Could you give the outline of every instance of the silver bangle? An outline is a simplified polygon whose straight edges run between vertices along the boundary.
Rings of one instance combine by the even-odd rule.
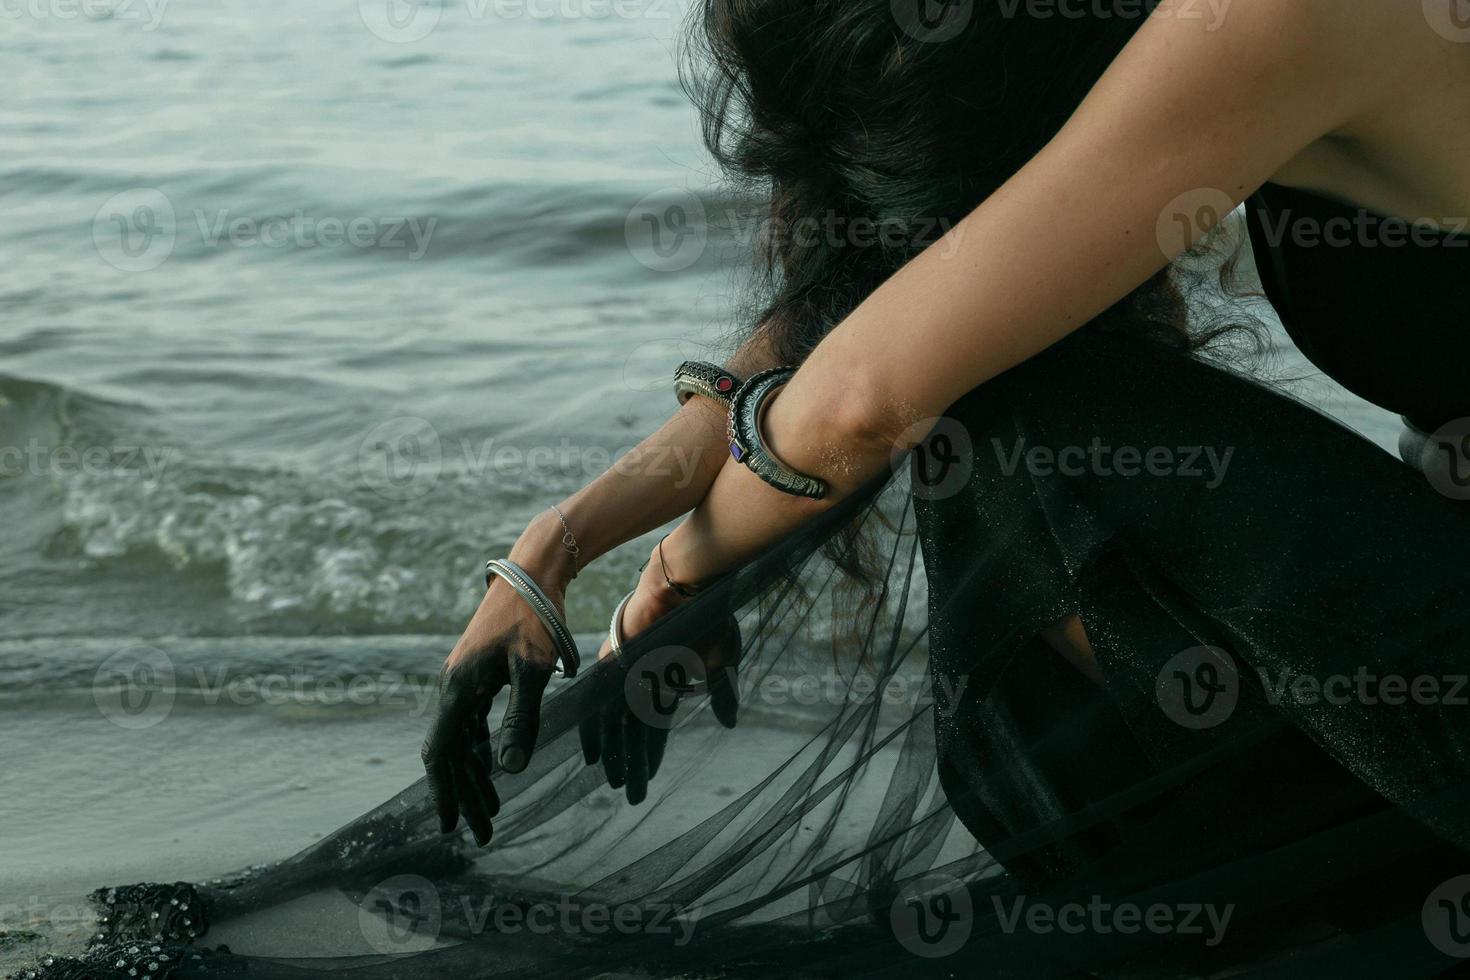
[[[554,671],[569,678],[576,674],[580,664],[580,658],[574,638],[561,619],[554,604],[523,568],[508,558],[490,560],[486,562],[486,583],[488,587],[493,577],[502,578],[524,598],[546,627],[556,648],[557,660]]]
[[[699,361],[684,361],[675,371],[674,382],[676,397],[682,406],[694,395],[701,395],[728,407],[731,397],[741,384],[741,380],[721,367],[712,363]]]
[[[727,431],[732,458],[747,467],[764,481],[784,493],[815,499],[824,498],[828,488],[823,480],[793,471],[767,450],[760,432],[760,423],[765,402],[779,388],[788,382],[795,373],[793,368],[777,368],[758,373],[742,384],[731,400]]]
[[[622,617],[626,607],[636,593],[636,589],[622,598],[613,611],[609,625],[608,634],[610,649],[613,656],[620,657],[623,651],[622,646],[621,625]]]

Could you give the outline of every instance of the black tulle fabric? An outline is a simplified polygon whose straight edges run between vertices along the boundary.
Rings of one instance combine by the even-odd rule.
[[[88,958],[42,966],[40,976],[462,977],[551,976],[1206,976],[1242,963],[1261,976],[1430,976],[1457,963],[1428,941],[1420,914],[1432,889],[1466,869],[1467,726],[1456,705],[1326,704],[1266,696],[1279,677],[1396,673],[1450,677],[1466,673],[1465,555],[1470,553],[1470,510],[1437,494],[1416,472],[1314,410],[1208,362],[1089,328],[970,394],[950,411],[949,441],[893,480],[879,481],[629,643],[623,661],[600,663],[547,699],[537,753],[526,773],[496,776],[504,805],[490,849],[439,834],[421,782],[294,857],[217,883],[99,892],[104,928]],[[726,731],[698,695],[685,698],[648,802],[631,809],[580,756],[578,721],[624,693],[627,674],[708,618],[734,614],[742,626],[742,722]],[[1101,897],[1113,903],[1229,903],[1235,911],[1224,943],[1160,930],[1044,932],[1006,926],[1013,902],[1085,903]],[[1090,446],[1230,450],[1224,476],[1049,472],[1009,463],[1017,448]],[[1236,707],[1219,725],[1190,728],[1164,707],[1171,662],[1202,645],[1214,648],[1211,677],[1234,677]],[[884,589],[875,607],[832,606],[836,578],[820,547],[851,521],[867,524],[882,553]],[[799,711],[762,713],[759,686],[837,672],[852,693]],[[1075,612],[1086,626],[1105,680],[1099,687],[1037,638],[1040,631]],[[559,902],[572,907],[572,927],[534,933],[475,920],[484,903],[522,908]],[[330,911],[350,901],[349,931],[377,938],[366,953],[286,952],[288,931],[342,930]],[[602,906],[630,909],[636,927],[597,935],[581,917]],[[198,938],[179,931],[178,896],[193,902]],[[655,919],[693,924],[686,943]],[[929,471],[935,462],[963,467],[959,479]]]

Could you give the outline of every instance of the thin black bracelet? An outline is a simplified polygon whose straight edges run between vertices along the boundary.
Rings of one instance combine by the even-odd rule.
[[[791,368],[778,368],[757,373],[740,386],[731,400],[727,429],[732,458],[747,467],[764,481],[784,493],[815,499],[823,499],[828,489],[825,481],[793,471],[767,450],[760,432],[760,420],[764,403],[776,389],[787,383],[796,371]]]
[[[658,543],[657,550],[661,568],[661,572],[666,586],[680,596],[687,599],[695,597],[698,593],[699,589],[680,584],[675,582],[669,577],[662,549],[664,540],[669,536],[665,535]]]

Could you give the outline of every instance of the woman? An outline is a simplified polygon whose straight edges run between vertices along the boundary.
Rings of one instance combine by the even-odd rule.
[[[1330,876],[1340,904],[1312,910],[1335,928],[1416,910],[1437,883],[1463,870],[1467,744],[1448,697],[1392,702],[1384,689],[1333,699],[1323,692],[1342,675],[1449,680],[1464,673],[1463,555],[1470,516],[1422,477],[1303,406],[1209,363],[1218,335],[1188,333],[1188,296],[1168,266],[1243,201],[1267,292],[1300,346],[1325,372],[1428,434],[1470,415],[1467,338],[1454,327],[1470,298],[1470,256],[1454,219],[1431,218],[1403,248],[1380,247],[1398,219],[1470,213],[1470,37],[1455,28],[1454,1],[1242,0],[1216,7],[1165,1],[1147,16],[978,3],[927,20],[887,1],[707,0],[702,21],[714,68],[702,92],[710,147],[733,173],[769,188],[771,299],[750,338],[725,368],[736,382],[786,364],[800,369],[742,389],[754,428],[736,432],[745,460],[728,453],[727,404],[694,396],[640,450],[676,446],[702,463],[686,486],[621,466],[534,520],[509,556],[558,608],[578,571],[617,545],[689,512],[652,554],[613,631],[631,639],[711,583],[862,490],[916,446],[966,472],[916,501],[931,589],[932,667],[940,694],[937,747],[941,781],[964,825],[1029,889],[1099,881],[1120,895],[1181,881],[1244,895],[1252,882],[1295,880],[1377,840],[1386,858]],[[444,702],[423,754],[445,832],[462,817],[484,845],[499,805],[482,745],[490,700],[509,694],[496,759],[508,773],[527,767],[558,649],[532,604],[499,576],[444,665]],[[658,763],[599,737],[617,727],[592,730],[587,750],[636,804]],[[873,240],[803,234],[834,219],[905,230]],[[692,641],[715,663],[731,645],[723,625]],[[1262,905],[1277,912],[1329,887],[1325,881]],[[1336,245],[1302,233],[1344,224],[1353,231]]]

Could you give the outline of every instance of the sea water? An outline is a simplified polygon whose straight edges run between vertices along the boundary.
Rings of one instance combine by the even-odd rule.
[[[147,878],[193,878],[291,854],[414,780],[434,672],[477,602],[484,558],[504,553],[529,517],[595,476],[671,412],[670,371],[683,358],[719,355],[740,323],[741,279],[757,230],[719,187],[676,73],[685,0],[625,4],[262,0],[114,0],[96,5],[30,0],[0,10],[0,169],[0,742],[6,754],[1,802],[0,930],[36,920],[21,909],[64,910],[91,886]],[[588,637],[634,579],[647,542],[613,554],[580,576],[568,602],[572,627]],[[1316,380],[1302,392],[1387,449],[1397,435],[1392,418]],[[168,697],[127,701],[126,684],[142,681]]]

